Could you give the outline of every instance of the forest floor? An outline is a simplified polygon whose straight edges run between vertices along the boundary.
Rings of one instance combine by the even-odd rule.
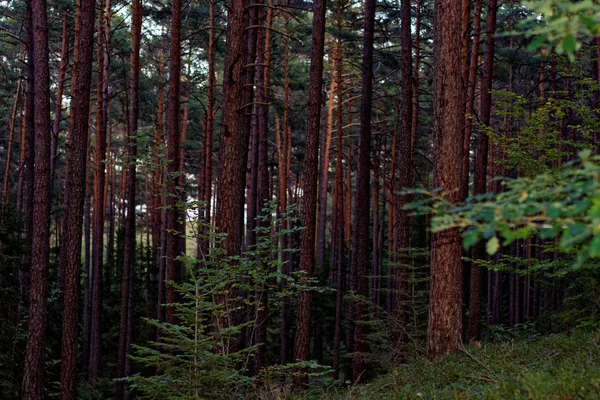
[[[463,348],[459,353],[432,360],[415,357],[405,364],[365,385],[360,385],[341,391],[333,389],[307,394],[303,399],[484,399],[600,399],[600,331],[583,331],[577,330],[569,334],[555,334],[547,336],[534,335],[526,339],[505,341],[498,343],[477,343]]]

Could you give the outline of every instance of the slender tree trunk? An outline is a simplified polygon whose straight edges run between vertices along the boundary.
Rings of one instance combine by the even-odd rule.
[[[30,85],[33,86],[33,83],[29,77],[29,64],[26,69],[27,78],[24,92],[23,119],[21,128],[20,141],[19,145],[20,149],[19,160],[18,189],[17,187],[17,208],[22,210],[24,206],[23,202],[24,198],[25,178],[27,170],[26,158],[28,143],[28,131],[30,124],[28,120],[31,116],[29,95]],[[30,64],[29,61],[26,62]]]
[[[360,129],[358,165],[355,194],[354,217],[354,229],[352,233],[352,289],[358,295],[368,299],[369,232],[370,186],[370,179],[371,159],[370,154],[372,91],[373,81],[373,57],[374,25],[376,4],[376,0],[366,0],[365,5],[362,74],[362,94],[360,112]],[[354,350],[360,356],[353,358],[353,383],[359,383],[364,380],[365,364],[360,354],[367,352],[366,333],[366,325],[360,322],[366,320],[367,316],[365,307],[359,300],[354,306],[355,325]]]
[[[266,11],[266,18],[263,17],[264,13],[262,8],[259,9],[259,24],[265,26],[264,39],[263,32],[258,32],[258,46],[257,75],[259,84],[257,90],[258,97],[257,109],[258,113],[257,118],[258,125],[259,153],[259,185],[258,198],[261,209],[266,208],[271,200],[268,161],[268,118],[270,95],[271,33],[273,0],[269,0],[268,7]],[[267,323],[268,307],[268,282],[265,282],[264,286],[257,290],[256,336],[255,341],[259,346],[255,360],[254,367],[255,371],[259,371],[266,362]],[[270,226],[270,221],[264,211],[260,211],[263,218],[260,222],[260,226],[266,228]],[[268,268],[265,264],[262,268]]]
[[[325,261],[326,239],[327,215],[327,198],[329,175],[330,152],[333,130],[333,116],[335,88],[335,80],[332,73],[332,78],[329,93],[326,134],[322,135],[320,144],[321,150],[318,195],[318,212],[317,251],[317,266],[324,266]],[[331,66],[335,69],[335,65]]]
[[[463,110],[464,106],[462,99],[460,63],[455,62],[460,59],[460,31],[461,7],[451,0],[436,0],[435,5],[434,66],[434,124],[433,135],[435,159],[434,164],[434,187],[443,189],[445,198],[451,201],[457,201],[461,175]],[[457,351],[461,343],[462,319],[461,307],[462,291],[462,266],[460,236],[458,230],[448,230],[433,234],[432,241],[431,268],[431,284],[428,329],[428,354],[432,356]]]
[[[157,291],[156,317],[158,321],[164,322],[165,284],[165,260],[163,256],[166,249],[163,248],[162,237],[164,236],[163,227],[164,221],[163,217],[162,200],[163,190],[162,186],[163,176],[163,167],[161,164],[164,139],[164,111],[165,89],[163,82],[164,74],[164,52],[162,47],[159,52],[159,59],[158,72],[160,83],[158,92],[157,123],[154,140],[154,167],[153,176],[154,194],[153,209],[154,213],[153,222],[153,247],[156,253],[156,264],[158,268],[157,281],[158,286]],[[159,341],[159,329],[156,332],[156,340]]]
[[[171,160],[167,167],[167,191],[169,195],[166,200],[167,216],[166,224],[167,230],[166,273],[167,281],[179,282],[181,273],[180,263],[176,260],[179,250],[179,235],[174,232],[179,232],[178,225],[179,213],[177,207],[177,203],[179,199],[179,193],[177,188],[179,184],[179,165],[180,123],[180,87],[181,65],[181,0],[173,0],[172,5],[170,61],[169,88],[168,93],[167,160]],[[166,303],[175,303],[177,299],[175,288],[171,285],[166,286]],[[166,321],[170,323],[177,323],[174,307],[166,307]]]
[[[61,399],[76,399],[77,348],[78,314],[81,250],[81,238],[87,169],[87,157],[89,144],[88,131],[91,85],[95,5],[95,0],[80,0],[76,23],[78,32],[76,44],[76,57],[73,75],[71,116],[68,143],[66,180],[65,189],[65,209],[62,247],[60,264],[64,283],[64,291],[61,378]]]
[[[414,53],[413,84],[413,101],[412,124],[412,138],[411,143],[412,155],[411,159],[415,159],[417,144],[418,123],[419,109],[419,80],[420,58],[420,40],[421,18],[421,10],[422,0],[417,0],[415,16],[415,30]],[[413,187],[414,185],[414,173],[413,175]]]
[[[92,352],[95,359],[100,359],[101,348],[102,292],[103,267],[105,206],[104,199],[104,189],[106,178],[105,170],[107,122],[104,110],[105,104],[105,79],[109,79],[104,73],[104,58],[107,53],[105,49],[107,36],[104,32],[104,4],[100,1],[98,20],[98,55],[97,59],[98,67],[96,121],[96,126],[94,138],[94,158],[95,162],[94,179],[93,234],[92,267],[92,289],[91,332],[90,345]]]
[[[117,364],[117,377],[122,378],[126,376],[127,357],[131,353],[130,344],[132,340],[132,333],[133,317],[132,310],[133,280],[135,264],[136,234],[136,213],[135,209],[136,199],[136,174],[137,142],[136,138],[138,127],[139,105],[140,46],[141,40],[142,12],[142,0],[133,0],[131,6],[132,21],[131,30],[130,71],[129,85],[130,93],[129,124],[128,129],[127,186],[127,212],[125,228],[125,243],[121,292],[119,350]],[[116,399],[124,398],[126,388],[125,382],[119,381],[116,388]]]
[[[482,9],[481,0],[476,0],[474,6],[473,33],[472,46],[469,65],[467,91],[467,98],[465,124],[465,132],[463,140],[463,155],[461,171],[461,189],[460,198],[465,200],[468,195],[469,185],[469,154],[473,121],[475,98],[475,93],[477,85],[477,70],[479,61],[481,12]]]
[[[9,125],[9,131],[7,152],[6,161],[4,183],[2,192],[3,196],[2,200],[0,204],[9,204],[10,194],[9,184],[10,180],[10,172],[13,148],[14,139],[14,135],[18,110],[21,91],[22,81],[19,77],[15,94],[15,99]]]
[[[92,325],[91,317],[92,287],[93,281],[90,277],[91,267],[91,244],[92,206],[93,166],[91,154],[91,138],[88,137],[86,160],[87,164],[86,173],[83,232],[84,236],[84,264],[83,281],[84,289],[83,298],[84,302],[83,307],[83,333],[84,337],[83,348],[86,353],[86,357],[84,357],[85,365],[85,371],[89,372],[90,341],[91,323]],[[89,119],[91,120],[91,114]]]
[[[321,120],[320,116],[322,96],[323,68],[325,25],[326,0],[315,0],[313,4],[313,13],[311,63],[309,75],[309,92],[306,137],[306,149],[304,165],[303,210],[302,223],[305,228],[301,235],[300,262],[300,270],[305,273],[308,278],[312,277],[314,267],[316,219],[316,205],[318,173],[318,149]],[[304,291],[300,293],[298,304],[297,327],[294,351],[294,360],[301,361],[308,361],[310,342],[310,319],[312,296],[311,291]],[[295,388],[300,388],[307,384],[307,375],[303,373],[297,376],[294,382]]]
[[[60,132],[60,128],[62,112],[62,104],[66,72],[68,65],[69,39],[68,32],[68,15],[66,11],[63,11],[62,22],[62,33],[61,58],[55,106],[53,126],[51,141],[51,192],[53,195],[53,191],[55,176],[55,169],[57,156],[58,140],[58,136]]]
[[[284,37],[284,62],[283,119],[281,146],[278,153],[279,157],[278,172],[278,202],[279,216],[286,212],[288,206],[289,176],[289,161],[291,154],[289,134],[289,101],[290,97],[289,80],[289,26],[290,16],[286,13],[284,22],[286,35]],[[284,297],[281,312],[281,330],[280,337],[281,343],[280,360],[281,364],[286,364],[288,356],[288,318],[290,306],[290,302],[288,297]],[[283,258],[288,262],[283,265],[283,271],[287,276],[291,275],[291,269],[289,253],[284,253]],[[290,240],[290,235],[284,235],[281,239],[280,246],[285,250]],[[282,221],[282,230],[288,230],[288,220],[287,218]],[[287,280],[283,279],[281,285],[282,291],[286,286]]]
[[[334,379],[340,379],[340,352],[342,333],[343,305],[344,287],[345,287],[344,276],[344,266],[345,262],[344,251],[344,223],[343,219],[344,213],[344,192],[343,161],[343,107],[342,77],[343,67],[343,42],[338,38],[336,42],[336,83],[337,87],[336,122],[337,135],[336,142],[336,157],[335,200],[333,220],[334,222],[334,232],[333,236],[335,241],[332,246],[335,250],[336,286],[336,300],[335,317],[334,340],[333,346],[334,356],[333,361]],[[337,26],[341,28],[341,12],[343,7],[342,0],[338,0],[337,5]]]
[[[486,29],[486,44],[482,82],[481,121],[484,126],[490,126],[491,118],[491,110],[493,75],[494,51],[496,19],[496,11],[497,5],[496,0],[489,0],[488,7]],[[481,317],[482,287],[482,273],[479,266],[473,263],[471,268],[470,301],[469,340],[476,340],[480,338],[481,329],[480,325]],[[489,139],[485,131],[479,131],[474,166],[474,195],[480,195],[488,190],[486,185],[489,145]],[[473,260],[485,259],[485,244],[482,240],[473,247]]]
[[[206,122],[206,132],[204,140],[204,179],[203,200],[206,202],[204,210],[204,222],[210,225],[211,213],[212,183],[212,147],[214,131],[215,97],[215,89],[216,83],[214,49],[215,45],[215,0],[210,0],[209,9],[210,25],[208,51],[208,80],[207,99]],[[202,248],[205,255],[208,250],[209,244],[205,240]]]
[[[401,11],[402,69],[403,73],[401,123],[401,134],[398,139],[399,172],[400,190],[404,190],[413,184],[412,140],[412,115],[413,107],[412,78],[412,67],[411,12],[409,0],[402,0]],[[411,195],[398,195],[396,208],[397,218],[397,226],[396,231],[398,260],[399,264],[396,268],[396,287],[397,292],[396,303],[396,314],[400,322],[401,330],[397,339],[398,343],[396,347],[401,352],[394,357],[399,361],[403,359],[403,349],[407,340],[404,327],[406,322],[408,291],[409,289],[406,268],[410,260],[408,252],[410,245],[410,237],[412,225],[412,219],[408,210],[404,210],[404,205],[411,201]]]
[[[27,195],[34,196],[32,219],[30,308],[28,335],[23,383],[23,398],[29,400],[43,399],[45,346],[46,339],[49,250],[50,208],[50,143],[49,104],[50,100],[48,26],[45,0],[32,0],[28,5],[28,31],[32,32],[32,40],[28,42],[33,50],[28,62],[33,63],[33,89],[31,93],[35,93],[34,100],[35,163],[34,184],[33,190]]]

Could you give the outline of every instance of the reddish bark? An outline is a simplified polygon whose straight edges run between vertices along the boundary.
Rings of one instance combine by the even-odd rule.
[[[28,59],[33,68],[32,75],[33,85],[30,97],[34,103],[31,111],[35,110],[34,118],[35,146],[35,169],[32,191],[27,193],[30,198],[34,196],[32,209],[31,262],[30,314],[23,383],[23,399],[34,400],[43,398],[45,345],[46,337],[49,252],[50,204],[50,143],[49,104],[50,100],[48,26],[45,0],[31,0],[28,4],[28,20],[27,27],[30,34],[28,44],[32,50]]]
[[[435,160],[434,161],[434,187],[443,189],[445,198],[451,201],[458,201],[461,170],[464,106],[462,96],[460,63],[455,62],[460,56],[460,33],[461,7],[451,0],[437,0],[435,4],[434,65],[434,122],[433,135]],[[462,320],[461,308],[462,288],[462,266],[460,236],[458,230],[449,230],[433,234],[431,260],[431,284],[428,329],[428,354],[432,356],[458,351],[461,342]]]
[[[300,262],[300,270],[304,272],[307,277],[311,277],[314,269],[316,218],[316,206],[318,171],[318,148],[321,120],[320,116],[322,93],[326,0],[316,0],[313,4],[313,13],[311,63],[309,75],[309,92],[306,137],[306,151],[304,163],[303,211],[302,224],[305,228],[301,235]],[[312,293],[304,290],[300,295],[298,303],[297,328],[294,351],[294,360],[304,361],[308,360],[310,341],[310,314],[312,299]],[[298,388],[304,386],[307,382],[306,374],[300,374],[295,380],[294,385]]]

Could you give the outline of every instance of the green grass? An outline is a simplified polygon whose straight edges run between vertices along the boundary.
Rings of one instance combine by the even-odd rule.
[[[557,334],[529,340],[513,341],[496,344],[485,344],[468,346],[458,353],[431,360],[416,358],[368,384],[338,391],[331,389],[309,395],[305,398],[356,399],[539,399],[600,399],[600,332],[576,331],[569,335]]]

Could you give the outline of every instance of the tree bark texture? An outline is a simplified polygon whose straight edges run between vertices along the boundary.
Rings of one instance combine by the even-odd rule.
[[[460,61],[460,35],[461,7],[451,0],[435,0],[434,65],[434,126],[433,131],[434,153],[434,187],[441,188],[445,197],[451,201],[457,201],[461,175],[463,109]],[[432,239],[430,297],[427,346],[429,355],[434,356],[457,351],[461,344],[462,318],[461,308],[462,288],[462,268],[460,236],[458,230],[448,230],[433,234]]]

